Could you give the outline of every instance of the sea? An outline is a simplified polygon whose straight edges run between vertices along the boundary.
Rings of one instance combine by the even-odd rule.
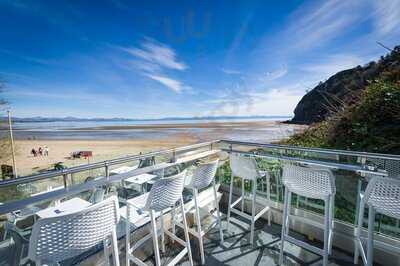
[[[298,130],[297,126],[288,124],[278,123],[272,123],[264,127],[247,127],[242,124],[227,128],[219,128],[211,126],[206,128],[189,127],[197,123],[218,122],[222,123],[275,121],[280,122],[290,119],[290,117],[266,117],[264,118],[243,118],[199,119],[172,119],[150,120],[116,120],[106,121],[102,120],[98,121],[91,120],[87,121],[63,121],[29,122],[17,122],[13,123],[13,128],[14,138],[18,140],[126,140],[133,139],[138,140],[159,139],[189,134],[203,141],[215,139],[229,139],[241,141],[259,141],[268,142],[281,139],[290,136]],[[149,128],[109,129],[105,130],[95,128],[104,127],[146,125],[159,125],[161,124],[165,125],[172,124],[184,124],[188,127],[180,128]]]

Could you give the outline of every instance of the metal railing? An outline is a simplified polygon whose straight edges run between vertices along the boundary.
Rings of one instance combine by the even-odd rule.
[[[162,169],[184,163],[176,159],[183,154],[197,154],[201,157],[201,152],[213,150],[220,150],[227,153],[234,152],[256,157],[262,163],[268,164],[272,161],[290,161],[304,164],[330,168],[337,172],[337,191],[342,191],[344,195],[337,197],[337,214],[335,218],[339,226],[335,229],[351,239],[354,234],[354,226],[358,203],[356,198],[361,191],[365,176],[380,176],[393,175],[397,171],[400,179],[400,155],[381,154],[327,149],[298,147],[283,145],[270,144],[224,140],[213,141],[130,156],[73,167],[59,171],[54,171],[0,181],[0,190],[10,187],[60,177],[63,179],[64,189],[46,192],[35,196],[9,202],[4,202],[0,207],[0,215],[8,213],[42,201],[58,199],[67,197],[102,186],[117,183],[131,176],[137,175]],[[168,157],[167,162],[159,163],[155,165],[136,169],[125,174],[110,175],[110,167],[141,160],[157,156]],[[380,222],[384,221],[381,227],[377,227],[377,232],[381,234],[381,238],[390,245],[400,245],[399,225],[398,221],[392,225],[381,219]],[[309,202],[298,197],[294,209],[297,216],[318,219],[318,202]],[[102,168],[104,174],[101,178],[85,183],[67,185],[68,181],[75,174]],[[275,195],[276,210],[279,214],[283,197],[279,195],[283,191],[282,185],[279,181],[279,170],[273,173],[277,180],[272,184],[275,188]],[[224,184],[224,176],[229,169],[228,165],[222,165],[219,170],[219,179]],[[396,233],[389,237],[382,233],[379,228],[386,232],[392,230]],[[259,188],[259,192],[264,193],[265,184]],[[347,218],[340,217],[340,212],[344,212]],[[377,161],[377,165],[369,165],[371,161]],[[344,211],[339,208],[352,207],[348,210]],[[388,170],[384,167],[390,164],[392,168]],[[347,198],[350,194],[354,196],[354,200]],[[341,207],[340,203],[346,203],[345,207]],[[346,186],[339,182],[345,182]]]
[[[30,196],[16,201],[4,202],[0,206],[0,215],[24,208],[25,206],[48,200],[52,200],[69,196],[93,189],[102,186],[121,181],[129,177],[173,166],[182,162],[176,162],[176,157],[181,153],[186,153],[205,148],[209,150],[213,149],[218,141],[210,141],[186,146],[168,149],[130,156],[99,162],[69,168],[59,171],[53,171],[22,177],[0,181],[0,194],[2,189],[13,187],[23,184],[29,184],[33,182],[49,180],[58,177],[62,177],[64,189],[58,189],[54,191],[44,192],[34,196]],[[128,173],[111,176],[109,174],[109,167],[126,163],[133,162],[157,156],[170,156],[169,163],[165,163],[133,170]],[[89,182],[68,186],[67,179],[74,174],[91,170],[98,169],[103,168],[105,173],[103,177]]]

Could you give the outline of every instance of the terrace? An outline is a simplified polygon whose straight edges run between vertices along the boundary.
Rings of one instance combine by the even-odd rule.
[[[45,215],[47,209],[72,199],[82,199],[92,204],[114,195],[118,196],[121,218],[117,228],[118,248],[121,265],[125,265],[125,245],[126,201],[140,196],[147,191],[155,179],[191,168],[195,161],[219,157],[219,167],[217,173],[219,207],[223,213],[227,213],[229,186],[231,175],[229,164],[229,154],[238,154],[254,157],[260,169],[267,172],[271,178],[269,185],[263,181],[257,182],[257,209],[271,205],[271,226],[267,221],[267,213],[255,223],[255,245],[250,245],[249,222],[233,214],[230,229],[224,231],[224,243],[219,243],[218,227],[212,228],[206,235],[204,245],[206,256],[206,265],[278,265],[279,258],[284,190],[282,182],[282,165],[287,162],[327,169],[331,171],[335,177],[336,193],[334,215],[333,252],[329,259],[329,265],[353,265],[355,228],[359,211],[360,192],[364,190],[371,176],[398,176],[400,172],[400,156],[335,150],[299,148],[279,145],[241,142],[223,140],[204,143],[110,160],[67,169],[1,181],[0,186],[1,241],[0,246],[0,265],[21,265],[29,263],[27,255],[32,225]],[[323,202],[293,195],[291,202],[291,217],[290,224],[291,236],[321,248],[324,237],[322,228],[324,211]],[[400,224],[398,220],[378,214],[374,223],[374,238],[382,244],[375,244],[374,261],[378,265],[400,265]],[[321,256],[292,244],[285,242],[284,265],[318,265],[323,263]],[[61,265],[93,265],[104,264],[103,248],[100,244],[70,259],[63,261]],[[132,222],[130,243],[135,244],[149,229],[149,217],[143,217]],[[155,264],[151,242],[138,250],[139,256],[149,265]],[[200,204],[202,208],[211,209],[215,207],[208,199],[212,192],[210,187],[199,192]],[[169,262],[171,257],[176,254],[175,244],[167,240],[166,252],[162,257],[162,263]],[[246,212],[251,213],[250,184],[245,182],[245,201],[243,206]],[[200,264],[197,241],[191,238],[191,246],[195,264]],[[183,194],[186,208],[193,204],[193,195],[186,189]],[[233,192],[234,201],[240,196],[240,183],[235,178]],[[129,184],[129,179],[144,174],[149,174],[140,182]],[[190,265],[186,255],[180,263],[184,265]],[[222,226],[226,229],[226,215],[222,216]],[[168,213],[166,223],[170,223],[170,217]],[[266,197],[269,191],[271,196],[270,200]],[[366,225],[368,220],[366,214],[364,220]],[[366,237],[366,229],[362,233]]]

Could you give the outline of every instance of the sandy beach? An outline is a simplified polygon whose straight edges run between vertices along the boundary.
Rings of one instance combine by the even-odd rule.
[[[26,175],[46,169],[51,169],[56,162],[61,162],[68,167],[84,164],[91,162],[103,161],[109,159],[146,152],[185,145],[195,143],[196,139],[185,136],[180,137],[160,140],[150,140],[146,141],[142,140],[95,140],[91,141],[83,140],[20,140],[16,141],[17,151],[16,161],[19,175]],[[92,151],[93,155],[89,160],[85,159],[71,159],[70,154],[75,151],[83,151],[87,150]],[[45,146],[49,147],[49,156],[42,156],[34,157],[30,152],[32,148],[44,147]]]
[[[17,138],[16,143],[17,156],[16,157],[18,172],[19,176],[22,176],[53,168],[55,163],[61,162],[68,167],[94,162],[102,161],[119,157],[168,148],[181,146],[210,140],[223,139],[233,139],[238,138],[245,139],[253,136],[257,140],[265,142],[272,142],[288,136],[303,129],[303,126],[283,124],[275,121],[255,121],[253,122],[220,122],[185,124],[180,124],[134,125],[100,127],[72,129],[68,129],[61,131],[52,131],[50,136],[54,135],[58,137],[63,138],[65,132],[73,130],[78,135],[80,131],[84,131],[86,135],[81,139],[68,139],[69,134],[63,139],[46,138],[40,139],[25,139]],[[93,155],[89,160],[85,159],[71,159],[70,156],[73,151],[92,151]],[[49,156],[41,156],[35,157],[30,153],[33,148],[45,147],[46,145],[49,149]],[[137,130],[141,132],[140,138],[131,137],[118,139],[122,132],[136,132]],[[112,139],[96,139],[98,135],[91,135],[90,131],[98,134],[104,132],[111,135]],[[158,133],[156,135],[146,134],[147,130]],[[34,131],[26,131],[25,134],[30,133],[35,134]],[[87,136],[93,136],[93,139],[86,139]],[[177,128],[180,130],[169,132]],[[12,164],[9,160],[8,164]]]

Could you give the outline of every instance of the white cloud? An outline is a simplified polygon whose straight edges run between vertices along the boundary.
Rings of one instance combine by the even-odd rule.
[[[322,57],[322,60],[300,66],[300,70],[308,72],[313,76],[318,78],[320,80],[326,79],[340,71],[356,67],[358,65],[365,63],[365,60],[355,55],[349,54],[336,54],[325,57]]]
[[[181,71],[187,69],[187,65],[183,62],[178,61],[175,51],[171,48],[165,45],[147,38],[145,41],[141,43],[140,48],[122,48],[123,50],[136,57],[144,61],[148,64],[150,63],[159,67],[162,68],[162,67],[175,70],[179,70]]]
[[[361,9],[362,1],[346,1],[330,0],[318,6],[307,6],[299,9],[293,14],[286,34],[291,44],[295,47],[306,49],[321,45],[335,38],[350,28],[359,17],[360,16],[359,12],[354,11]]]
[[[129,60],[121,66],[125,68],[129,68],[133,67],[139,70],[141,74],[153,80],[158,82],[174,92],[179,93],[184,90],[191,91],[192,87],[184,85],[180,80],[170,77],[162,71],[166,70],[184,71],[189,67],[183,62],[178,60],[175,50],[174,50],[166,45],[155,41],[147,37],[138,47],[131,48],[121,47],[118,48],[134,57],[134,60]]]
[[[233,69],[230,69],[222,68],[221,71],[226,74],[231,75],[237,75],[241,74],[241,71]]]
[[[147,76],[152,79],[159,82],[160,83],[177,93],[181,92],[184,87],[180,81],[172,79],[168,77],[156,75],[148,74]]]
[[[285,76],[288,72],[288,70],[286,66],[279,69],[269,72],[268,72],[264,75],[259,78],[260,81],[266,82],[273,81]]]
[[[217,98],[207,101],[208,105],[214,105],[215,107],[211,112],[212,115],[231,115],[229,116],[241,115],[292,115],[294,109],[301,98],[304,94],[304,89],[299,85],[292,85],[282,88],[277,88],[261,91],[263,92],[236,92],[234,91],[226,93]]]
[[[378,34],[382,36],[387,35],[397,30],[398,31],[400,27],[400,0],[380,0],[378,1],[373,1],[374,6],[375,10],[374,15],[375,23],[375,29]]]

